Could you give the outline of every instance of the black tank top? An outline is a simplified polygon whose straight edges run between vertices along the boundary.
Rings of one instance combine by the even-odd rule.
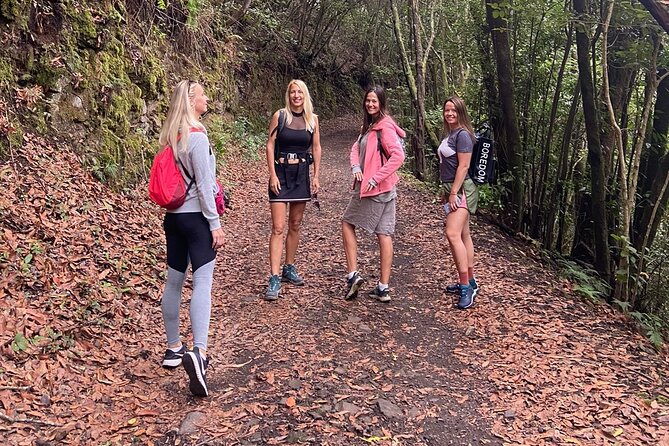
[[[293,114],[293,118],[290,124],[286,123],[281,132],[277,135],[276,142],[278,143],[279,153],[287,153],[306,154],[312,143],[312,133],[306,130],[306,125],[302,115]]]

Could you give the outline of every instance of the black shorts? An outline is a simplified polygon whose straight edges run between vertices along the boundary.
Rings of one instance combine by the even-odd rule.
[[[212,247],[213,239],[208,222],[201,212],[191,212],[189,213],[165,213],[163,225],[166,237],[167,247],[167,263],[170,268],[185,274],[190,259],[193,273],[200,267],[214,260],[217,252]]]

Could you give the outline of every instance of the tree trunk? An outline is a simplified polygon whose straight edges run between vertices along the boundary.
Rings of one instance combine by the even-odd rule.
[[[514,93],[513,72],[508,33],[507,22],[502,16],[493,17],[493,8],[498,12],[505,10],[500,8],[500,0],[486,0],[486,15],[492,37],[496,64],[499,96],[502,116],[501,128],[505,132],[499,142],[500,152],[500,158],[504,158],[501,164],[508,166],[510,175],[504,186],[507,192],[511,191],[510,210],[507,203],[506,213],[509,217],[509,225],[519,232],[523,215],[523,208],[524,186],[525,177],[522,164],[522,152],[520,142],[520,136],[514,102]]]
[[[414,109],[416,113],[416,121],[412,143],[412,148],[415,162],[413,171],[416,177],[423,180],[425,171],[425,153],[424,149],[426,132],[432,144],[437,147],[440,141],[435,132],[428,125],[425,108],[425,54],[429,53],[434,37],[433,33],[430,37],[427,49],[424,53],[420,33],[420,18],[418,14],[419,8],[416,0],[411,0],[412,27],[411,32],[414,43],[414,49],[416,53],[415,62],[415,74],[409,59],[409,53],[404,42],[397,0],[391,0],[391,6],[394,32],[399,49],[402,62],[402,66]]]
[[[416,80],[416,98],[414,106],[416,115],[416,120],[413,137],[414,165],[414,176],[422,181],[425,175],[425,153],[424,149],[425,137],[425,119],[426,115],[425,106],[425,69],[423,55],[424,55],[420,30],[420,18],[418,12],[418,4],[417,0],[410,0],[410,5],[412,17],[412,38],[414,45],[415,66]]]
[[[589,56],[590,42],[584,28],[584,24],[588,22],[585,0],[573,0],[574,8],[578,16],[576,36],[578,63],[588,150],[588,160],[591,172],[591,212],[593,224],[594,254],[594,267],[604,281],[610,282],[610,259],[608,239],[608,230],[606,214],[606,178],[604,170],[604,160],[599,138],[600,133],[598,109],[595,104],[595,91]]]
[[[489,124],[493,130],[494,140],[501,141],[500,133],[501,125],[501,111],[499,107],[499,99],[495,81],[495,67],[490,48],[491,46],[488,37],[492,35],[489,27],[488,22],[477,17],[472,18],[479,23],[475,34],[475,38],[481,54],[482,78],[482,82],[485,94],[487,112],[490,120]],[[505,163],[506,159],[498,156],[498,162],[497,166],[500,178],[508,169],[508,165]]]
[[[658,23],[669,34],[669,11],[667,8],[665,3],[660,1],[654,0],[640,0],[640,3],[642,3],[655,19]]]
[[[540,179],[539,178],[540,191],[538,203],[544,211],[541,214],[548,215],[548,219],[545,224],[544,239],[544,245],[551,248],[553,237],[553,231],[555,219],[555,208],[554,201],[550,206],[546,201],[546,195],[548,179],[548,172],[549,156],[551,149],[556,118],[561,95],[561,91],[565,68],[570,55],[573,39],[573,27],[570,23],[567,33],[567,41],[565,45],[565,50],[557,77],[555,91],[553,98],[548,127],[548,131],[545,142],[542,155]],[[569,144],[565,147],[563,143],[556,176],[557,180],[555,185],[553,198],[558,197],[562,198],[562,191],[567,159],[566,155],[568,152]],[[570,126],[566,126],[565,131],[565,140],[570,141],[572,133],[566,134],[566,130]],[[567,124],[573,125],[574,118],[572,114],[569,115]]]
[[[660,194],[662,185],[669,172],[669,155],[667,151],[667,137],[669,133],[669,77],[664,77],[657,88],[657,96],[653,118],[653,128],[646,143],[650,143],[649,149],[642,154],[642,170],[640,174],[640,181],[637,192],[640,199],[635,212],[633,239],[635,248],[639,251],[643,245],[651,247],[667,202],[667,194]],[[650,219],[655,203],[659,203],[659,212],[656,218]],[[647,229],[651,229],[645,242]],[[663,70],[659,73],[664,76],[667,71]]]

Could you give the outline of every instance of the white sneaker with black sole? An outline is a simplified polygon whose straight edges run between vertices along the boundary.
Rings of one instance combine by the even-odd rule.
[[[162,367],[168,369],[172,369],[176,368],[181,365],[183,356],[186,351],[185,345],[181,345],[183,346],[176,352],[171,349],[170,348],[166,349],[162,363]]]
[[[196,396],[203,397],[209,396],[206,381],[206,370],[208,366],[208,359],[201,357],[198,347],[194,347],[192,351],[188,351],[184,354],[182,363],[189,377],[190,382],[189,387],[192,394]]]

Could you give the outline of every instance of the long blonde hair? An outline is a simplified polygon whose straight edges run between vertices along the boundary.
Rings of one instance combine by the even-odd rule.
[[[463,100],[458,95],[453,95],[445,100],[442,107],[443,128],[444,136],[448,135],[452,129],[443,116],[443,112],[448,102],[454,103],[453,104],[458,117],[458,127],[461,127],[467,130],[471,137],[473,142],[476,143],[476,138],[466,106]]]
[[[303,81],[296,79],[292,79],[288,84],[285,95],[285,102],[286,122],[288,125],[292,122],[293,116],[290,106],[290,89],[293,84],[298,86],[304,95],[303,115],[306,125],[308,131],[312,132],[315,130],[316,122],[316,116],[313,111],[313,106],[310,94],[306,85]]]
[[[204,130],[204,126],[199,121],[195,115],[191,101],[194,95],[194,87],[199,83],[182,79],[177,85],[172,95],[167,115],[160,132],[159,137],[159,143],[161,147],[171,147],[176,160],[179,152],[186,152],[188,147],[188,142],[191,128],[199,128]]]

